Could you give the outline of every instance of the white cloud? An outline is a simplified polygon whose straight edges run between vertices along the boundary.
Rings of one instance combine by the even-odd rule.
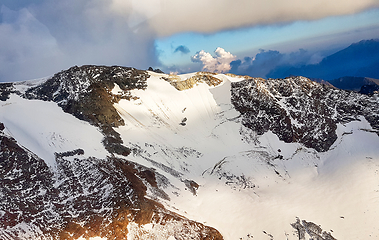
[[[145,23],[149,19],[153,18],[154,16],[162,12],[161,6],[162,2],[161,0],[112,0],[110,5],[110,9],[114,12],[121,16],[126,17],[129,27],[138,27],[138,25]]]
[[[22,7],[14,11],[2,5],[0,17],[0,81],[16,81],[44,77],[75,65],[95,64],[104,65],[116,65],[131,66],[142,69],[157,65],[157,58],[154,43],[156,35],[148,26],[139,25],[138,29],[129,26],[128,20],[115,14],[108,1],[100,0],[66,0],[57,2],[43,1],[39,4]]]
[[[264,24],[281,23],[299,20],[310,20],[330,16],[355,13],[374,7],[379,7],[379,0],[285,0],[194,0],[190,1],[180,0],[68,0],[60,1],[36,0],[28,1],[3,1],[0,6],[4,6],[0,18],[0,81],[11,81],[42,77],[56,72],[74,65],[95,64],[133,66],[139,68],[145,68],[158,65],[157,54],[154,43],[157,37],[181,32],[190,31],[209,33],[221,30]],[[216,57],[200,52],[198,58],[204,61],[206,69],[217,71],[226,71],[230,66],[231,54],[220,50],[215,52]]]
[[[229,0],[193,0],[189,1],[183,0],[162,0],[160,8],[161,12],[148,20],[148,22],[157,33],[157,34],[165,36],[175,33],[189,31],[209,33],[215,32],[220,30],[251,26],[266,24],[286,23],[299,20],[311,20],[320,19],[325,17],[352,14],[375,7],[379,7],[379,0],[306,0],[239,0],[235,1]],[[145,7],[150,10],[150,5]]]
[[[27,79],[41,77],[41,68],[48,69],[53,67],[57,59],[61,58],[61,53],[57,45],[55,38],[50,34],[48,29],[36,19],[34,17],[27,9],[22,9],[19,11],[13,11],[3,6],[1,9],[1,13],[6,21],[0,24],[0,81],[10,81]],[[42,71],[45,75],[52,74],[47,71]]]
[[[230,63],[237,58],[235,56],[229,52],[226,51],[222,48],[218,47],[215,51],[215,57],[214,57],[209,53],[202,50],[198,52],[193,56],[192,55],[191,60],[194,62],[200,62],[204,65],[202,69],[205,71],[216,72],[220,73],[227,72],[231,69]]]

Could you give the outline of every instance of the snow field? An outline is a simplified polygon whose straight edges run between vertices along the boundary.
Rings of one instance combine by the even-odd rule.
[[[101,142],[103,135],[95,128],[88,123],[80,120],[69,114],[64,112],[56,103],[37,100],[27,100],[12,94],[7,102],[0,102],[0,122],[4,123],[7,133],[11,136],[16,139],[19,144],[25,147],[46,161],[49,166],[54,168],[55,164],[54,152],[60,152],[71,151],[79,148],[83,149],[85,153],[82,157],[87,157],[92,156],[101,158],[105,158],[107,153]]]
[[[147,90],[134,90],[130,93],[139,99],[123,100],[114,105],[126,125],[114,129],[120,133],[125,145],[135,150],[126,159],[151,167],[171,181],[164,189],[171,201],[161,200],[167,208],[191,219],[216,228],[227,239],[270,239],[269,234],[276,239],[298,239],[290,225],[298,218],[315,223],[338,239],[379,239],[379,141],[378,137],[364,118],[344,125],[338,125],[337,132],[338,139],[328,152],[320,153],[296,143],[284,143],[270,131],[259,137],[252,131],[242,126],[239,115],[230,102],[230,83],[242,79],[220,74],[215,76],[224,82],[213,88],[202,82],[191,89],[179,91],[160,77],[167,75],[150,72]],[[95,127],[64,112],[55,103],[24,99],[12,94],[9,100],[0,103],[0,120],[6,127],[5,132],[16,139],[20,144],[44,159],[50,167],[55,168],[54,152],[70,151],[79,148],[85,149],[85,157],[105,158],[108,154],[101,142],[104,136]],[[193,180],[200,185],[194,196],[183,183],[185,179]],[[117,85],[111,93],[118,94],[121,90]],[[194,74],[179,76],[182,81]],[[174,239],[171,235],[163,235],[169,239]],[[130,229],[136,229],[135,225],[129,225]],[[26,87],[17,87],[24,92]],[[155,198],[150,191],[148,197]],[[143,226],[148,230],[154,226]]]
[[[239,113],[234,110],[230,102],[230,82],[238,80],[224,75],[215,75],[224,81],[219,86],[211,87],[202,82],[192,89],[178,91],[167,82],[152,74],[148,81],[148,87],[145,91],[136,89],[132,94],[141,98],[134,101],[120,101],[117,106],[118,110],[128,112],[122,116],[127,124],[118,129],[125,143],[136,143],[149,153],[149,158],[166,165],[183,174],[181,178],[194,180],[200,185],[196,197],[186,190],[183,183],[158,168],[157,171],[168,177],[174,186],[181,190],[167,188],[166,192],[170,194],[171,201],[164,203],[168,208],[187,217],[218,229],[226,239],[247,239],[253,236],[258,239],[269,239],[268,233],[276,239],[298,239],[289,223],[294,223],[297,217],[303,220],[314,222],[338,239],[375,239],[379,234],[379,229],[374,222],[378,222],[379,186],[378,178],[379,164],[379,139],[376,134],[361,130],[371,128],[365,119],[337,127],[338,138],[331,151],[324,153],[320,153],[296,143],[287,144],[279,140],[276,135],[270,132],[258,137],[241,125],[237,117]],[[161,150],[174,152],[182,146],[192,148],[201,153],[200,157],[164,154]],[[223,174],[236,177],[244,176],[251,183],[250,188],[234,179],[232,184]],[[130,158],[134,161],[157,168],[142,157],[137,155]],[[179,124],[184,117],[188,119],[185,126]],[[241,136],[240,129],[247,137],[248,141]],[[275,158],[281,154],[282,159]],[[147,142],[150,147],[145,147]]]

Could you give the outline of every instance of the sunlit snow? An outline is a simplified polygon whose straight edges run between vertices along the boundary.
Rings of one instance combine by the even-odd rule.
[[[169,179],[171,184],[164,189],[171,200],[160,200],[168,209],[186,217],[217,229],[227,239],[269,239],[270,234],[275,239],[299,239],[290,224],[295,222],[297,217],[320,225],[323,230],[329,232],[337,239],[379,239],[379,139],[365,119],[338,126],[337,131],[338,138],[329,151],[321,153],[297,143],[285,143],[270,131],[260,136],[240,123],[239,113],[231,103],[231,83],[242,79],[222,74],[214,75],[223,82],[214,88],[200,82],[191,89],[179,91],[161,77],[167,75],[150,72],[147,90],[132,90],[130,95],[139,97],[129,100],[122,100],[113,105],[126,124],[114,129],[120,134],[125,145],[133,150],[127,159],[152,168]],[[9,100],[0,103],[0,120],[6,127],[6,133],[47,162],[49,166],[54,167],[54,153],[83,148],[86,156],[106,157],[107,153],[101,142],[104,136],[95,127],[64,112],[55,103],[36,100],[27,100],[12,94]],[[161,226],[150,224],[141,227],[129,223],[129,236],[134,236],[139,231],[166,239],[175,239],[171,233],[181,228],[173,223],[170,231],[164,233]],[[186,179],[195,181],[200,186],[194,195],[184,184]],[[112,92],[115,96],[123,91],[116,85]],[[178,76],[183,81],[194,74]],[[148,191],[150,198],[155,198],[154,193]]]
[[[276,239],[297,239],[290,224],[296,221],[296,217],[314,222],[338,239],[376,239],[379,235],[379,227],[376,223],[379,219],[379,161],[379,139],[376,134],[361,130],[371,128],[365,119],[338,126],[338,138],[331,151],[320,153],[296,143],[285,143],[279,140],[277,136],[270,132],[258,137],[252,132],[242,126],[237,117],[239,113],[233,109],[230,99],[230,82],[241,80],[220,74],[215,76],[223,80],[222,84],[216,87],[209,87],[206,83],[201,83],[191,89],[178,91],[169,84],[161,79],[159,74],[152,73],[146,90],[136,90],[131,93],[140,99],[129,101],[123,100],[114,105],[127,124],[117,129],[125,143],[138,144],[142,150],[130,158],[145,165],[156,167],[149,159],[166,165],[182,173],[184,178],[195,180],[200,186],[195,197],[188,191],[171,191],[171,201],[165,203],[169,208],[194,220],[202,222],[219,230],[226,239],[252,238],[265,239],[269,233]],[[201,153],[200,157],[196,155],[184,157],[178,153],[177,148],[188,147]],[[158,168],[157,171],[167,175],[176,186],[181,186],[176,179]],[[179,125],[185,117],[185,126]],[[282,159],[275,158],[281,154]]]

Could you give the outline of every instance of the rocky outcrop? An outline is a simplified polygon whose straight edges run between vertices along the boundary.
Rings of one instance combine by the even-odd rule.
[[[126,67],[121,67],[91,66],[90,65],[79,67],[76,66],[56,74],[45,82],[37,86],[29,88],[22,96],[29,99],[38,99],[46,101],[54,101],[66,112],[71,114],[80,119],[88,122],[100,128],[105,136],[103,142],[107,150],[112,153],[116,153],[125,156],[129,154],[130,150],[123,146],[121,138],[117,132],[112,129],[125,124],[122,119],[112,105],[122,99],[131,99],[130,90],[137,89],[145,89],[147,86],[146,81],[149,75],[144,71]],[[115,86],[116,83],[123,92],[120,94],[112,94],[112,90]]]
[[[216,230],[185,218],[167,210],[156,201],[146,197],[147,189],[152,189],[159,197],[167,199],[168,197],[163,190],[168,181],[165,177],[154,172],[154,170],[123,159],[111,157],[106,159],[88,158],[81,157],[84,152],[80,149],[55,154],[57,171],[52,171],[44,161],[18,144],[15,140],[3,133],[4,125],[0,123],[0,196],[1,200],[0,211],[0,239],[73,239],[99,236],[111,239],[139,239],[143,239],[148,232],[150,236],[159,235],[159,229],[176,239],[186,239],[189,233],[195,239],[222,239],[220,233]],[[149,229],[144,228],[144,224],[151,224]]]
[[[12,83],[1,83],[0,86],[0,101],[6,101],[9,97],[10,94],[14,92],[15,92],[14,88]]]
[[[295,223],[292,223],[291,226],[296,230],[295,232],[299,240],[305,240],[307,234],[311,239],[320,240],[336,240],[332,235],[330,232],[323,231],[321,227],[318,225],[312,222],[308,222],[305,220],[301,220],[297,218]]]
[[[359,116],[364,116],[379,135],[379,104],[375,98],[353,92],[338,90],[322,84],[317,83],[303,77],[293,77],[284,79],[270,79],[266,80],[259,78],[255,78],[232,83],[232,102],[236,109],[242,114],[242,124],[261,135],[270,130],[282,140],[286,142],[298,142],[304,144],[306,147],[313,148],[318,151],[327,151],[337,138],[336,131],[337,123],[344,123],[356,120],[359,120]]]
[[[202,72],[197,72],[195,75],[184,80],[181,80],[178,76],[174,75],[169,75],[167,78],[163,77],[163,79],[167,81],[178,90],[180,91],[193,88],[196,84],[204,82],[210,86],[216,86],[218,85],[223,81],[213,76],[217,74],[216,73]]]
[[[21,236],[23,231],[37,231],[46,232],[48,231],[55,232],[56,226],[48,224],[56,220],[56,215],[52,212],[45,214],[48,209],[55,210],[58,206],[59,193],[54,187],[53,175],[44,161],[26,149],[18,145],[17,141],[3,133],[4,125],[1,123],[0,138],[0,197],[1,201],[0,208],[0,239],[26,239],[27,237]],[[57,219],[56,223],[60,223],[60,219]],[[33,236],[28,237],[33,239]]]
[[[189,236],[193,239],[223,239],[220,233],[216,230],[167,210],[157,200],[162,199],[169,200],[164,188],[169,184],[168,180],[154,170],[121,158],[114,157],[113,153],[128,156],[131,150],[123,145],[123,141],[114,128],[125,124],[112,105],[122,99],[138,98],[131,95],[130,89],[146,89],[146,81],[149,76],[148,72],[124,67],[86,66],[74,67],[59,73],[48,79],[28,86],[21,92],[17,90],[14,83],[0,83],[0,100],[6,101],[12,93],[25,98],[56,102],[64,111],[99,128],[104,135],[103,144],[111,154],[105,159],[86,157],[83,149],[74,149],[70,151],[55,153],[56,170],[47,166],[45,161],[17,143],[17,141],[5,133],[6,126],[0,123],[0,198],[2,203],[0,207],[0,239],[73,239],[100,236],[109,239],[145,239],[145,237],[185,239]],[[112,91],[116,85],[120,89],[117,94]],[[192,181],[189,185],[194,188],[198,187]],[[147,192],[151,192],[154,196],[147,197]]]
[[[146,70],[151,71],[157,73],[163,74],[165,73],[161,70],[157,68],[158,69],[155,69],[151,67],[150,67]]]

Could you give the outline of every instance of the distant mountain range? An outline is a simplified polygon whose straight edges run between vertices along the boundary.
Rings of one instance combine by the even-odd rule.
[[[300,67],[286,66],[280,66],[276,68],[266,76],[270,78],[284,78],[290,76],[303,76],[317,80],[326,80],[336,87],[341,89],[359,91],[360,91],[363,85],[366,90],[371,88],[371,91],[378,88],[379,80],[375,80],[379,78],[379,39],[374,39],[370,40],[363,40],[357,43],[353,43],[348,47],[333,54],[325,58],[319,64],[314,64],[304,65]],[[371,85],[371,87],[367,87],[367,85]]]
[[[379,86],[379,79],[375,79],[366,77],[341,77],[336,79],[331,80],[327,81],[334,86],[340,89],[349,90],[360,92],[366,94],[370,93],[369,89],[372,91],[377,91],[377,90]]]

